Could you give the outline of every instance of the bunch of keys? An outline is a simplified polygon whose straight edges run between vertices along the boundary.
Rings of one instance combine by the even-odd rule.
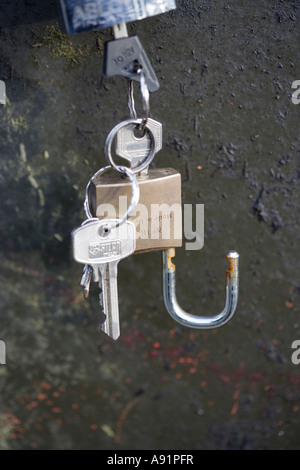
[[[175,266],[172,260],[175,255],[175,248],[182,246],[181,174],[171,168],[149,169],[152,160],[162,147],[162,125],[149,117],[149,94],[160,87],[155,74],[137,36],[128,37],[126,24],[127,18],[124,14],[110,17],[116,39],[105,44],[104,74],[108,76],[119,75],[128,78],[128,102],[130,113],[130,119],[117,124],[108,135],[105,146],[105,153],[109,166],[101,169],[91,178],[87,186],[84,206],[87,219],[81,226],[72,232],[73,252],[75,260],[85,265],[81,283],[84,287],[85,298],[88,297],[91,280],[98,282],[102,290],[100,301],[106,318],[101,329],[112,338],[117,339],[120,334],[117,281],[117,263],[131,254],[161,250],[163,257],[163,292],[166,309],[174,320],[185,326],[204,329],[221,326],[231,319],[237,306],[238,292],[238,254],[231,250],[226,257],[230,264],[230,268],[226,270],[226,298],[224,310],[213,316],[198,316],[187,313],[179,305],[176,297]],[[143,117],[138,120],[135,108],[133,90],[133,80],[139,81],[143,102]],[[142,0],[149,8],[155,4],[167,9],[175,8],[174,0]],[[109,3],[105,0],[99,0],[103,14],[110,9],[121,5],[126,9],[130,0]],[[130,167],[118,165],[114,162],[113,149],[117,156],[130,162]],[[158,212],[163,206],[168,208],[168,212],[163,216],[152,213],[153,206],[158,206]],[[125,211],[121,209],[120,199],[129,197],[131,192],[130,204]],[[113,207],[113,216],[105,216],[107,206]],[[60,0],[64,3],[74,4],[71,0]],[[164,231],[165,227],[167,221],[167,236]],[[139,217],[133,214],[138,210]],[[137,131],[143,134],[136,136]],[[86,4],[85,0],[80,2]]]
[[[117,281],[117,265],[120,260],[134,253],[162,249],[162,243],[170,245],[171,239],[165,240],[158,238],[152,239],[148,237],[152,228],[148,229],[147,236],[142,239],[136,237],[136,223],[130,220],[132,214],[140,204],[150,208],[155,192],[160,203],[163,191],[169,198],[170,188],[166,182],[171,182],[178,205],[179,217],[178,241],[173,240],[171,245],[182,243],[181,227],[180,180],[180,174],[174,170],[169,169],[157,170],[149,170],[148,168],[156,153],[161,147],[161,125],[154,120],[130,119],[116,126],[108,135],[105,148],[106,156],[110,164],[96,172],[87,185],[84,207],[87,218],[80,227],[72,231],[73,256],[76,261],[85,265],[81,283],[84,288],[84,296],[88,297],[91,280],[98,282],[101,289],[100,304],[106,317],[101,329],[113,339],[117,339],[120,334]],[[116,165],[113,159],[111,149],[113,140],[117,140],[117,154],[131,161],[131,168]],[[117,209],[116,214],[117,218],[98,218],[97,210],[108,203]],[[119,212],[117,201],[121,194],[126,197],[131,190],[130,205],[122,216]],[[140,139],[136,139],[133,130],[141,126],[145,121],[145,135]],[[138,227],[143,226],[143,222],[139,219]],[[93,199],[90,204],[90,193]],[[133,151],[136,143],[137,149]]]
[[[134,224],[126,219],[137,204],[139,199],[139,189],[138,184],[134,175],[130,170],[124,167],[118,167],[118,171],[128,176],[132,184],[132,195],[131,202],[127,211],[122,218],[101,220],[94,218],[90,212],[89,205],[89,191],[90,181],[87,186],[84,206],[87,218],[80,227],[72,231],[73,255],[75,260],[85,265],[81,283],[84,287],[84,296],[88,299],[91,280],[98,282],[101,289],[101,292],[99,297],[101,306],[106,317],[101,329],[113,339],[116,340],[120,334],[117,280],[117,270],[119,261],[130,255],[135,251],[136,243],[136,233]],[[99,177],[112,167],[108,166],[103,168],[94,175]]]

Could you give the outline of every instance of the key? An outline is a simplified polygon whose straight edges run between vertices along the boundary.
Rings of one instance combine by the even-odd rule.
[[[136,233],[134,223],[127,221],[118,227],[114,227],[106,231],[104,227],[109,227],[117,224],[117,219],[107,219],[100,221],[94,220],[88,221],[72,232],[72,242],[74,259],[78,262],[86,265],[84,269],[85,271],[82,280],[87,283],[91,275],[87,270],[92,270],[92,277],[95,282],[99,281],[99,285],[102,290],[100,297],[100,303],[106,318],[101,327],[103,331],[116,341],[120,334],[117,280],[118,264],[120,260],[125,258],[132,254],[135,250],[136,242]]]
[[[125,77],[131,80],[140,81],[140,76],[138,72],[138,68],[141,67],[145,76],[146,83],[150,92],[156,92],[159,88],[159,83],[155,73],[144,49],[138,37],[139,36],[126,36],[120,37],[122,33],[118,33],[116,39],[105,43],[104,60],[104,73],[107,77],[118,75]],[[126,34],[124,29],[122,28],[123,34]]]
[[[115,151],[117,155],[129,161],[132,169],[137,167],[140,162],[144,160],[149,153],[150,149],[150,139],[147,131],[140,137],[134,133],[137,127],[134,123],[120,129],[116,135],[116,140]],[[162,124],[148,117],[147,121],[147,125],[152,133],[155,141],[155,154],[161,150],[162,146]]]

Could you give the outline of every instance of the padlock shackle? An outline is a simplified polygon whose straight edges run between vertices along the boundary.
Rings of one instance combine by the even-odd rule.
[[[162,251],[163,257],[163,288],[164,302],[167,310],[173,319],[182,325],[187,327],[199,329],[209,329],[222,326],[231,319],[236,309],[238,298],[239,270],[238,262],[239,260],[238,252],[232,251],[227,254],[226,259],[230,262],[230,266],[226,271],[226,299],[224,309],[218,314],[214,316],[199,316],[190,314],[184,311],[178,304],[176,296],[176,285],[175,266],[171,260],[175,255],[175,248]]]

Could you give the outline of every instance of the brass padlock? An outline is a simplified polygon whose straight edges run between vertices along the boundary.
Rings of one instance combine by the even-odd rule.
[[[136,225],[136,253],[163,250],[182,246],[182,216],[181,193],[181,174],[172,168],[163,169],[149,169],[147,175],[138,178],[140,193],[139,203],[129,219]],[[119,218],[125,213],[129,205],[132,191],[130,182],[120,173],[108,172],[99,177],[92,178],[90,189],[90,201],[92,214],[100,219],[105,218]]]

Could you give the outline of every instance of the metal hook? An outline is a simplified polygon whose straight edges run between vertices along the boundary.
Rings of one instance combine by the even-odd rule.
[[[225,258],[229,261],[230,266],[226,271],[226,297],[225,306],[222,312],[214,316],[195,316],[184,311],[177,302],[176,293],[175,264],[173,264],[171,259],[175,256],[175,249],[171,248],[163,251],[163,292],[166,309],[174,320],[183,325],[191,328],[206,329],[218,327],[222,326],[231,319],[236,309],[238,298],[238,289],[239,273],[238,266],[239,254],[235,251],[230,251]]]

